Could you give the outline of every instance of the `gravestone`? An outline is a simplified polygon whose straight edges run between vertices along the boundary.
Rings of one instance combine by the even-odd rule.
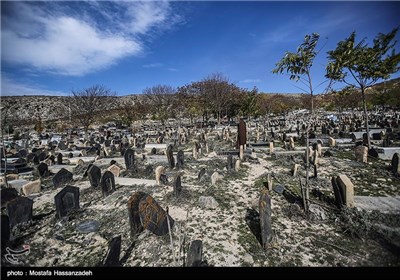
[[[62,169],[58,171],[54,177],[52,178],[53,186],[56,188],[63,186],[70,182],[73,178],[73,174],[71,172],[64,168],[62,168]]]
[[[139,212],[139,204],[141,200],[148,196],[146,193],[138,191],[132,195],[128,201],[128,213],[130,226],[130,230],[131,238],[133,238],[143,231],[143,227],[140,219]]]
[[[354,205],[354,186],[350,180],[346,175],[339,175],[336,177],[336,181],[343,199],[343,204],[350,208],[355,206]]]
[[[154,155],[158,154],[157,153],[157,151],[155,147],[154,146],[151,150],[151,154]]]
[[[33,215],[32,216],[33,210],[33,200],[30,199],[26,197],[18,197],[8,202],[6,206],[7,210],[7,212],[10,222],[10,228],[12,228],[16,225],[18,224],[27,222],[32,219]]]
[[[27,196],[34,193],[40,193],[41,189],[41,183],[40,179],[33,181],[26,184],[22,186],[22,193],[26,196]]]
[[[364,146],[359,146],[355,147],[355,153],[356,161],[362,162],[363,163],[367,163],[368,155],[368,147]]]
[[[230,171],[234,169],[235,165],[233,160],[233,156],[232,155],[228,155],[227,158],[227,170]]]
[[[41,152],[38,156],[39,161],[42,161],[46,159],[47,155],[47,153],[45,152]]]
[[[179,196],[182,190],[181,181],[181,177],[182,176],[178,175],[175,180],[174,183],[173,188],[174,196],[177,197]]]
[[[338,184],[335,176],[333,176],[331,180],[332,185],[334,193],[335,199],[336,204],[339,209],[342,209],[343,205],[343,195],[341,189]]]
[[[219,173],[218,172],[214,172],[211,176],[211,183],[213,186],[216,185],[217,181],[219,181],[221,178]]]
[[[100,183],[100,185],[102,189],[103,196],[104,198],[106,197],[110,194],[115,191],[115,183],[114,174],[110,171],[105,171],[101,178]]]
[[[58,148],[62,150],[68,149],[67,148],[67,147],[64,141],[60,141],[58,145]]]
[[[97,166],[93,165],[89,168],[88,172],[88,176],[91,187],[97,188],[99,186],[101,178],[101,169]]]
[[[107,253],[102,263],[103,266],[108,267],[112,267],[119,266],[121,265],[120,261],[121,243],[121,235],[119,235],[113,237],[109,244],[109,248]]]
[[[260,224],[261,232],[261,236],[262,246],[264,250],[267,249],[268,243],[270,243],[272,239],[271,213],[271,200],[269,196],[269,193],[267,189],[263,189],[260,196],[259,203]]]
[[[46,177],[50,175],[50,173],[48,169],[48,165],[46,163],[42,162],[37,166],[38,172],[40,177],[42,178]]]
[[[5,207],[6,203],[7,203],[12,200],[20,196],[18,192],[15,188],[4,188],[0,190],[1,204],[1,208]]]
[[[176,167],[179,169],[183,169],[184,163],[184,154],[183,150],[179,150],[177,154],[177,162]]]
[[[203,168],[205,167],[201,168],[198,174],[198,181],[201,181],[206,172],[205,168]]]
[[[79,203],[80,192],[78,187],[70,186],[69,185],[65,187],[55,196],[56,215],[60,219],[67,215],[71,210],[78,209],[80,208]]]
[[[63,157],[62,153],[58,153],[57,158],[57,164],[59,164],[59,165],[63,164]]]
[[[98,221],[94,220],[88,220],[83,222],[82,222],[77,225],[76,228],[79,232],[84,233],[96,232],[100,228],[100,224]]]
[[[119,177],[121,169],[116,165],[114,164],[107,168],[107,170],[112,172],[113,173],[115,177]]]
[[[104,143],[105,148],[106,147],[110,147],[111,143],[111,140],[105,140]]]
[[[88,172],[89,170],[93,165],[93,163],[89,163],[89,164],[86,169],[86,170],[83,175],[83,177],[87,177],[88,176]]]
[[[109,166],[115,165],[117,162],[115,160],[111,160]]]
[[[164,172],[165,171],[165,167],[163,166],[158,166],[157,168],[156,166],[155,172],[156,184],[159,185],[161,184],[161,176]]]
[[[147,165],[144,171],[145,176],[150,177],[148,176],[152,176],[153,172],[153,166],[151,165]]]
[[[1,215],[1,244],[2,250],[5,248],[10,239],[11,232],[10,225],[10,221],[8,216],[6,215]]]
[[[130,169],[134,167],[134,150],[130,149],[126,149],[124,153],[124,157],[126,168],[126,169]]]
[[[27,157],[28,152],[26,151],[28,150],[23,149],[19,151],[19,153],[20,157],[24,158]]]
[[[33,160],[34,165],[38,165],[40,162],[38,156],[34,155]]]
[[[202,258],[202,253],[203,245],[201,240],[195,240],[193,241],[192,241],[189,247],[186,264],[187,267],[197,267],[201,266]]]
[[[395,176],[399,176],[400,174],[400,162],[399,164],[400,158],[400,154],[398,153],[394,153],[394,154],[391,161],[391,169],[393,173]]]
[[[169,145],[167,148],[167,156],[169,165],[171,169],[175,167],[175,160],[173,154],[172,145]]]
[[[238,136],[237,147],[235,148],[239,148],[241,144],[242,146],[246,145],[247,139],[246,125],[244,121],[241,119],[238,125]]]

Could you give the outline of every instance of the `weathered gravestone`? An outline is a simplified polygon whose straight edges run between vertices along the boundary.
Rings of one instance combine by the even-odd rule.
[[[10,225],[10,221],[8,216],[6,215],[1,215],[1,246],[3,251],[5,247],[6,246],[10,239],[10,231],[11,233]]]
[[[58,153],[57,158],[57,164],[59,164],[59,165],[63,164],[63,157],[62,153]]]
[[[64,168],[60,169],[53,178],[52,181],[55,188],[57,188],[65,185],[71,181],[72,181],[73,177],[73,175],[71,172]]]
[[[228,171],[232,171],[234,169],[235,165],[233,160],[233,156],[232,155],[228,155],[227,158],[227,169]]]
[[[134,150],[130,149],[126,149],[124,153],[124,159],[126,167],[126,169],[130,169],[134,167]]]
[[[119,235],[113,237],[109,244],[109,248],[107,253],[102,263],[103,266],[107,267],[111,267],[120,266],[120,262],[121,242],[121,235]]]
[[[110,171],[105,171],[101,178],[100,183],[102,190],[103,196],[104,198],[108,196],[110,194],[115,191],[115,183],[114,174]]]
[[[263,189],[260,196],[259,203],[260,224],[261,232],[261,236],[262,246],[264,250],[267,249],[268,244],[272,239],[271,213],[271,201],[269,195],[269,193],[267,189]]]
[[[1,204],[1,208],[5,207],[6,203],[7,203],[12,200],[18,197],[19,197],[19,195],[18,191],[14,188],[4,188],[0,190]]]
[[[150,177],[148,176],[152,176],[153,172],[153,166],[151,165],[147,165],[145,168],[144,172],[145,176]]]
[[[88,176],[91,187],[97,188],[99,186],[101,178],[101,170],[98,166],[92,165],[89,169],[87,174]]]
[[[58,145],[58,148],[62,150],[68,149],[67,148],[67,147],[64,141],[60,141]]]
[[[10,226],[11,228],[18,224],[27,222],[28,221],[32,219],[33,205],[33,200],[30,199],[25,197],[18,197],[8,202],[6,206],[10,222]]]
[[[80,192],[78,187],[70,186],[66,186],[55,196],[55,200],[56,212],[58,218],[60,219],[67,215],[71,210],[78,209],[80,208],[79,203]]]
[[[202,253],[203,245],[201,240],[195,240],[193,241],[192,241],[189,247],[186,264],[187,267],[197,267],[201,266],[202,258]]]
[[[175,180],[174,182],[173,189],[174,196],[178,197],[180,194],[182,190],[181,181],[181,177],[182,176],[178,175]]]
[[[175,160],[173,154],[172,145],[169,145],[167,148],[167,156],[169,165],[171,169],[175,167]]]
[[[394,154],[391,161],[391,169],[394,175],[396,176],[400,176],[400,157],[399,153],[394,153]]]
[[[131,235],[132,237],[141,232],[143,228],[148,230],[158,236],[162,236],[168,233],[169,231],[167,219],[168,217],[171,230],[174,223],[174,221],[171,216],[168,215],[151,196],[145,193],[141,192],[137,192],[128,200],[128,210],[131,229]]]
[[[238,136],[236,148],[238,148],[242,145],[246,145],[247,140],[246,136],[247,138],[246,130],[246,126],[245,122],[241,119],[238,125]]]
[[[43,178],[50,175],[50,173],[48,169],[48,165],[46,163],[42,162],[37,166],[38,172],[40,177]]]
[[[338,184],[334,175],[331,180],[332,185],[334,193],[335,199],[336,204],[339,209],[342,209],[343,205],[343,195],[341,189]]]
[[[198,174],[198,180],[201,181],[206,172],[205,168],[203,168],[205,167],[201,168]]]
[[[38,156],[39,161],[42,161],[46,159],[47,155],[47,153],[45,152],[41,152]]]
[[[176,167],[179,169],[183,169],[184,163],[184,154],[183,150],[179,150],[177,154],[177,162]]]

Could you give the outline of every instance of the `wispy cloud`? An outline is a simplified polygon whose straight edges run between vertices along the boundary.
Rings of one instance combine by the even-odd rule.
[[[180,71],[178,69],[174,68],[168,68],[168,70],[172,72],[175,72]]]
[[[246,79],[239,82],[243,83],[260,83],[261,81],[261,79]]]
[[[59,91],[54,91],[48,90],[40,86],[32,84],[24,83],[20,83],[10,78],[5,76],[3,72],[2,74],[1,81],[1,95],[4,96],[9,96],[36,95],[42,95],[59,96],[63,96],[67,95],[67,93]]]
[[[122,58],[141,54],[145,48],[144,41],[148,35],[152,35],[156,32],[168,28],[179,21],[177,16],[173,15],[172,10],[168,2],[94,2],[79,2],[83,9],[73,9],[67,5],[77,5],[72,2],[53,3],[45,2],[38,3],[22,2],[8,2],[3,5],[2,16],[2,60],[8,63],[25,66],[41,71],[72,76],[81,76],[111,66]]]
[[[152,63],[150,64],[146,64],[142,66],[145,68],[158,68],[163,66],[163,64],[161,63]]]

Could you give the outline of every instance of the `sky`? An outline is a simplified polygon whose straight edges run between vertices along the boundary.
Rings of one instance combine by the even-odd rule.
[[[119,95],[139,94],[146,88],[161,84],[177,87],[201,80],[214,73],[220,73],[238,86],[250,89],[257,87],[260,92],[279,93],[302,93],[303,85],[290,80],[288,75],[271,73],[286,51],[294,52],[303,41],[305,35],[315,32],[321,35],[317,47],[319,52],[314,62],[311,74],[317,93],[323,92],[327,84],[324,77],[327,60],[327,51],[335,49],[338,42],[347,38],[351,32],[356,31],[358,41],[365,38],[370,44],[379,32],[387,33],[400,24],[400,1],[359,1],[351,2],[311,1],[307,2],[269,1],[102,1],[1,1],[1,95],[69,95],[72,90],[81,90],[99,83]],[[395,49],[400,52],[400,43],[398,42]],[[400,77],[398,71],[391,78]],[[344,87],[336,83],[335,88]],[[400,42],[400,34],[395,37]]]

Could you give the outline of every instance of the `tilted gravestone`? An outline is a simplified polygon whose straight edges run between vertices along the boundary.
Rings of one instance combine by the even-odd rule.
[[[114,174],[110,171],[105,171],[101,178],[100,183],[100,185],[102,189],[103,196],[104,198],[106,197],[110,194],[115,191],[115,183]]]
[[[64,168],[60,169],[53,178],[52,181],[55,188],[57,188],[65,185],[71,181],[72,181],[73,177],[73,175],[71,172]]]
[[[79,203],[80,192],[78,187],[70,186],[66,186],[55,196],[55,200],[56,212],[58,218],[60,219],[67,215],[71,210],[78,209],[80,208]]]
[[[354,186],[350,180],[347,176],[342,174],[343,175],[339,175],[336,177],[336,181],[341,191],[342,196],[343,200],[343,204],[350,208],[355,206],[354,205]]]
[[[37,167],[39,174],[40,177],[43,178],[49,175],[50,175],[50,173],[48,169],[48,165],[46,163],[42,162],[37,166]]]
[[[201,266],[202,258],[202,253],[203,245],[201,240],[195,240],[193,241],[192,241],[189,247],[186,264],[187,267],[197,267]]]
[[[10,225],[10,221],[8,216],[6,215],[1,215],[1,247],[4,248],[6,246],[10,239],[10,231],[11,233]]]
[[[46,159],[47,155],[47,153],[45,152],[41,152],[38,156],[39,161],[42,161]]]
[[[126,168],[126,169],[130,169],[134,167],[134,150],[130,149],[126,149],[124,153],[124,157]]]
[[[271,202],[268,191],[267,189],[263,189],[260,196],[259,203],[260,224],[261,232],[261,236],[262,246],[265,250],[272,239],[271,213]]]
[[[141,200],[147,196],[149,196],[145,193],[140,191],[133,194],[128,201],[128,212],[130,227],[131,232],[131,236],[132,238],[139,234],[139,233],[143,231],[143,226],[142,226],[139,214],[139,204]]]
[[[399,176],[400,176],[400,154],[398,153],[394,153],[394,154],[391,161],[391,169],[394,175]]]
[[[10,222],[10,226],[11,228],[18,224],[27,222],[28,221],[32,219],[33,205],[33,200],[30,199],[26,197],[18,197],[8,202],[6,206]]]
[[[101,169],[97,166],[93,165],[89,168],[88,172],[88,176],[91,187],[93,187],[95,188],[99,186],[101,178]]]
[[[171,216],[168,215],[151,196],[145,193],[141,192],[137,192],[128,200],[128,210],[132,237],[141,232],[143,228],[148,230],[158,236],[163,236],[169,232],[167,218],[169,219],[169,223],[171,230],[174,223],[174,221]]]
[[[87,167],[85,173],[84,171],[83,177],[87,177],[88,176],[88,172],[89,170],[93,165],[93,163],[90,163]]]
[[[205,168],[203,168],[205,167],[201,168],[198,174],[198,180],[201,181],[206,172]]]
[[[177,198],[179,196],[182,190],[181,181],[181,177],[182,176],[178,175],[175,180],[174,182],[173,189],[174,194]]]
[[[60,141],[58,145],[58,148],[62,150],[68,149],[67,148],[67,147],[64,141]]]
[[[334,175],[331,180],[332,185],[334,193],[335,199],[336,204],[339,209],[343,208],[343,200],[344,202],[343,195],[341,189],[338,184]]]
[[[107,253],[103,261],[102,265],[106,267],[111,267],[120,266],[120,262],[121,242],[121,234],[117,236],[113,237],[109,244],[109,248]]]
[[[169,165],[171,169],[175,167],[175,160],[173,154],[172,145],[169,145],[167,148],[167,156]]]
[[[59,165],[63,164],[63,157],[62,153],[58,153],[57,158],[57,164],[59,164]]]
[[[177,162],[176,167],[179,169],[183,169],[184,163],[184,154],[183,150],[179,150],[177,154]]]

